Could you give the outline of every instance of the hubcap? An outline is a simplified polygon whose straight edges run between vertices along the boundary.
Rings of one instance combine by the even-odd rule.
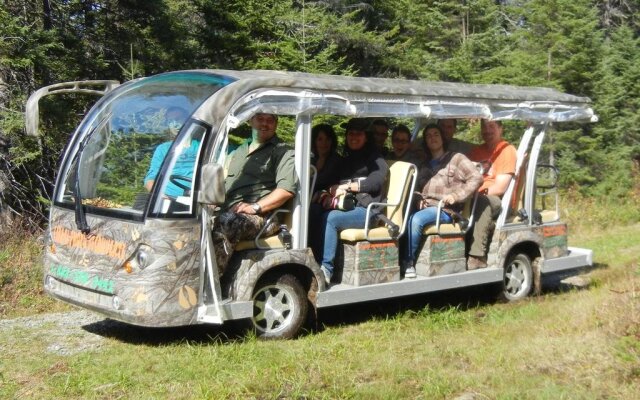
[[[293,317],[295,304],[292,301],[292,294],[280,287],[271,285],[263,288],[254,296],[254,313],[253,322],[257,329],[263,332],[276,332],[286,327]]]
[[[514,296],[518,295],[520,292],[526,288],[527,280],[527,275],[525,271],[525,266],[521,262],[517,261],[513,261],[509,266],[505,274],[505,289],[507,293]]]

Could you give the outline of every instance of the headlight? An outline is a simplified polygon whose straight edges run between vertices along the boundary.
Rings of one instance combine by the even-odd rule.
[[[139,249],[136,258],[137,263],[140,269],[144,269],[147,265],[149,260],[149,256],[147,252],[145,250]]]

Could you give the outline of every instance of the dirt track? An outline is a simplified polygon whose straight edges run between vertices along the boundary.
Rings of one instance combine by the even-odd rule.
[[[106,338],[84,328],[88,325],[103,321],[105,317],[86,311],[71,311],[73,312],[43,314],[13,319],[0,320],[0,333],[8,333],[8,331],[15,331],[17,337],[32,336],[39,336],[41,340],[45,342],[47,351],[60,355],[70,355],[86,351],[96,350],[102,346]],[[0,343],[0,352],[5,353],[12,351],[10,344],[5,346]],[[46,334],[40,334],[41,329],[46,329]]]

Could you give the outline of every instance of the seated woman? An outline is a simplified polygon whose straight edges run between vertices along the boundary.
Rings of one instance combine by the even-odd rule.
[[[437,207],[440,200],[444,200],[444,206],[440,213],[440,221],[447,224],[452,222],[451,214],[462,210],[464,201],[474,194],[482,183],[482,176],[473,163],[465,156],[459,153],[447,151],[447,144],[439,127],[433,123],[423,129],[423,138],[427,159],[420,169],[418,179],[418,187],[422,187],[419,200],[418,211],[411,215],[408,222],[407,244],[401,264],[404,270],[405,278],[416,278],[415,263],[424,227],[435,223],[437,219]]]
[[[332,185],[329,189],[331,195],[338,196],[350,192],[354,193],[357,200],[355,207],[350,211],[334,210],[327,210],[322,214],[320,232],[324,232],[324,237],[313,243],[314,252],[324,274],[327,285],[328,285],[334,272],[334,261],[339,243],[339,232],[345,229],[354,228],[364,228],[366,217],[366,206],[372,201],[381,201],[384,183],[388,172],[388,165],[377,150],[371,137],[367,133],[368,121],[358,118],[353,118],[345,125],[346,137],[343,162],[340,171],[340,178],[342,183]]]
[[[313,156],[311,161],[317,172],[315,183],[312,193],[327,189],[333,184],[339,180],[339,170],[342,157],[337,152],[337,138],[334,130],[332,126],[327,124],[320,124],[312,127],[312,148]]]

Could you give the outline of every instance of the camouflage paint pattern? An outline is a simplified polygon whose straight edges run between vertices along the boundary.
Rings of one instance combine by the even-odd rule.
[[[568,251],[567,230],[567,224],[561,223],[543,227],[543,242],[542,246],[543,254],[545,259],[551,259],[561,257],[567,255]]]
[[[466,271],[465,246],[464,236],[452,237],[441,237],[437,235],[428,235],[416,261],[416,273],[421,276],[430,276],[445,275]]]
[[[386,242],[374,242],[362,241],[355,244],[343,243],[343,251],[344,257],[341,282],[348,285],[359,286],[396,281],[400,280],[400,272],[397,242],[392,241]]]
[[[561,257],[566,255],[568,251],[567,244],[567,224],[558,222],[556,223],[532,226],[523,225],[520,227],[509,227],[506,229],[496,230],[493,236],[488,257],[488,262],[489,266],[502,267],[511,250],[515,245],[526,242],[532,243],[536,245],[542,259],[551,259]]]
[[[114,319],[145,326],[176,326],[196,323],[195,317],[198,301],[200,252],[200,223],[194,219],[186,220],[148,220],[145,224],[86,215],[92,233],[85,235],[76,229],[74,211],[53,207],[51,212],[50,233],[44,256],[44,274],[55,278],[60,282],[52,287],[45,287],[47,292],[57,298],[97,311]],[[136,260],[136,255],[141,248],[150,256],[146,267],[141,269]],[[121,300],[121,309],[115,309],[112,303],[114,295]]]
[[[324,279],[321,271],[313,256],[311,249],[293,250],[276,249],[272,250],[249,250],[236,252],[231,259],[221,283],[223,292],[223,297],[227,296],[238,301],[251,301],[254,289],[260,278],[268,271],[283,266],[289,268],[294,274],[299,276],[312,275],[311,284],[308,293],[309,300],[315,305],[315,295],[318,290],[324,290]]]

